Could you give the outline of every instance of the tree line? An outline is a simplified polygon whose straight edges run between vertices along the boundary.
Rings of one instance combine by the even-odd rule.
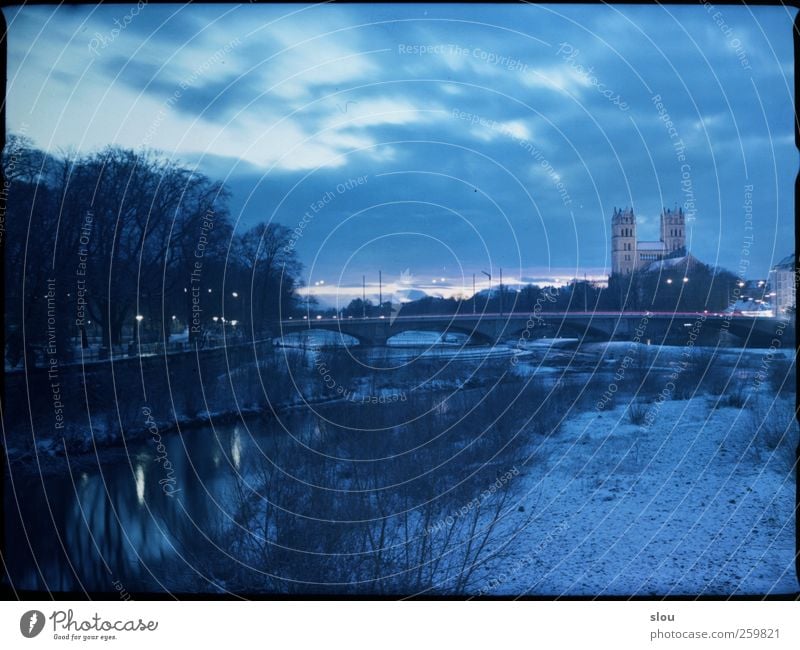
[[[270,322],[296,309],[301,266],[294,251],[287,246],[291,231],[280,224],[260,223],[240,233],[235,227],[229,208],[230,193],[222,183],[154,151],[138,151],[112,146],[93,153],[66,152],[55,155],[39,150],[24,136],[10,135],[3,153],[3,195],[5,274],[5,359],[15,366],[36,348],[56,351],[58,359],[69,360],[76,341],[86,344],[90,336],[98,338],[104,351],[131,341],[164,341],[188,329],[190,341],[202,341],[210,331],[242,339],[268,334]]]
[[[628,275],[612,275],[606,287],[589,281],[575,280],[564,286],[530,284],[519,288],[503,287],[481,292],[473,296],[444,298],[429,296],[401,304],[385,301],[381,306],[369,300],[355,299],[337,313],[336,310],[319,311],[320,315],[358,318],[397,315],[407,316],[428,315],[462,315],[488,313],[581,312],[585,311],[722,312],[735,302],[742,282],[733,272],[696,262],[660,271],[638,271]]]

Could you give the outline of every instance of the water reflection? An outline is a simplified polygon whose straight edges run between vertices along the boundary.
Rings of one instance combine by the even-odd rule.
[[[196,568],[204,563],[197,559],[220,555],[226,527],[235,525],[236,502],[241,503],[239,475],[251,492],[259,485],[258,460],[265,458],[277,438],[295,440],[324,452],[327,435],[334,425],[308,410],[286,414],[280,422],[265,417],[234,425],[208,427],[162,437],[166,452],[158,453],[151,439],[128,445],[126,457],[120,450],[70,468],[65,459],[56,471],[43,478],[10,475],[6,485],[7,503],[20,506],[5,508],[7,551],[13,585],[19,589],[114,591],[113,581],[121,581],[128,591],[208,590],[219,581]],[[165,457],[170,463],[175,482],[166,489],[169,478],[164,466]],[[453,407],[445,401],[436,411],[444,414]],[[346,422],[354,411],[343,410],[340,415]],[[296,475],[308,480],[301,467],[296,467]],[[366,421],[360,425],[367,431],[373,423]]]
[[[140,505],[144,505],[145,481],[143,465],[139,464],[136,469],[136,491],[138,500]]]

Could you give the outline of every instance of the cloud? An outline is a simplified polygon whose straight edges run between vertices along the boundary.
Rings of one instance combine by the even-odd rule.
[[[3,9],[9,24],[8,128],[17,131],[23,122],[39,147],[90,150],[113,142],[128,147],[155,146],[226,179],[234,191],[234,208],[245,224],[270,216],[292,227],[311,201],[350,177],[370,175],[368,185],[339,197],[313,224],[297,248],[306,264],[358,286],[362,269],[390,265],[432,278],[444,259],[462,265],[468,278],[480,266],[526,269],[527,277],[556,277],[549,269],[604,268],[608,262],[608,218],[613,205],[633,204],[641,215],[656,216],[662,205],[684,201],[682,164],[690,164],[698,218],[694,225],[693,254],[735,267],[741,242],[740,213],[742,186],[754,183],[757,213],[768,216],[751,253],[753,273],[764,274],[776,247],[793,241],[791,184],[798,168],[794,143],[792,19],[796,11],[778,7],[720,7],[731,32],[726,34],[703,6],[469,6],[432,5],[425,8],[382,5],[292,6],[148,5],[111,40],[114,19],[124,21],[131,5],[96,7],[24,7]],[[686,148],[684,161],[652,102],[659,93]],[[391,235],[407,230],[422,233],[440,247]],[[408,53],[404,46],[449,45],[438,53]],[[343,271],[341,257],[363,247],[366,252]],[[110,40],[95,54],[88,47],[97,33]],[[752,69],[744,68],[734,38],[738,38]],[[483,124],[457,117],[460,111],[487,121]],[[626,109],[610,101],[604,90],[619,96]],[[572,201],[566,205],[560,182]]]

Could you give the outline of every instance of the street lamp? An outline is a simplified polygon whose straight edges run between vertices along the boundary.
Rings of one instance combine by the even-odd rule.
[[[503,283],[502,266],[499,269],[500,280],[499,284],[500,294],[500,313],[501,317],[503,316],[504,302],[504,290]]]
[[[477,313],[476,312],[476,302],[475,279],[475,275],[473,272],[472,277],[472,285],[473,291],[472,296],[473,310],[473,314]]]
[[[137,344],[139,343],[140,334],[139,330],[140,324],[144,317],[140,314],[135,315],[136,325],[134,331],[134,343]]]
[[[684,277],[682,281],[684,282],[682,283],[688,283],[689,280],[688,277]]]
[[[669,277],[666,281],[667,284],[672,284],[672,279],[670,278]]]

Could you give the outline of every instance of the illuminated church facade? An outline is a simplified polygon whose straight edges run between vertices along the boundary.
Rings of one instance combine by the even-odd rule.
[[[625,275],[644,268],[667,257],[685,254],[686,242],[685,215],[681,207],[674,210],[663,209],[660,216],[660,228],[661,236],[659,241],[641,241],[637,239],[637,228],[635,214],[631,208],[619,209],[615,208],[612,217],[611,253],[612,257],[612,274]]]

